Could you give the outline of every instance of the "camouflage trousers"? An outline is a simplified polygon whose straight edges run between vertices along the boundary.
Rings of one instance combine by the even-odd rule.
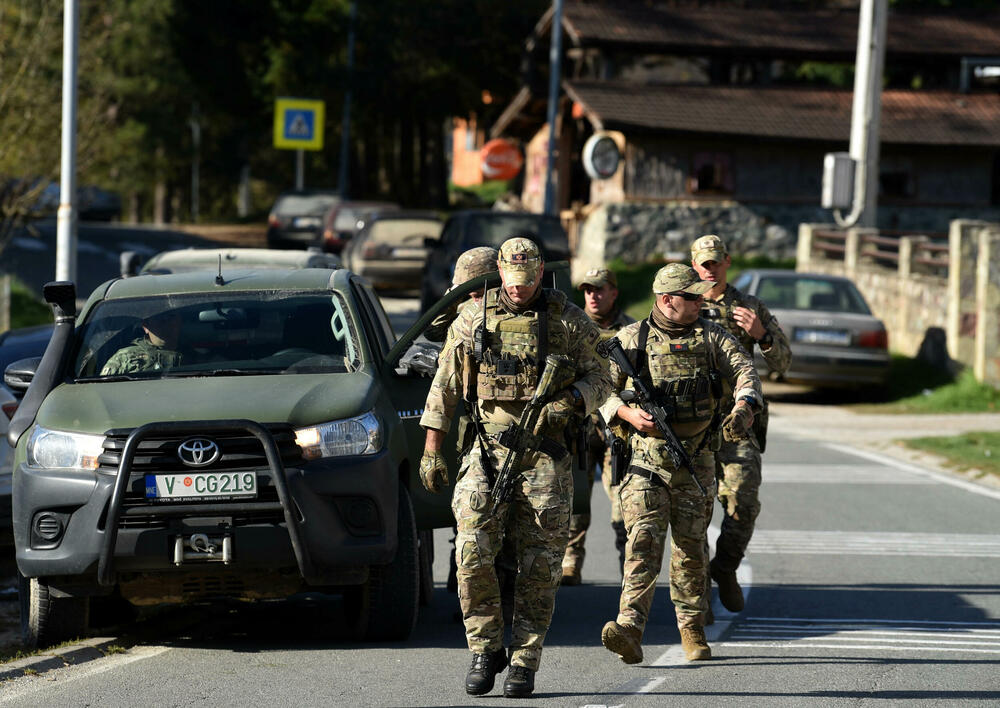
[[[493,516],[489,511],[490,486],[483,468],[479,448],[475,447],[463,461],[452,499],[452,509],[457,522],[456,550],[458,593],[469,648],[474,654],[502,650],[504,629],[500,591],[493,561],[503,545],[504,534],[510,535],[516,550],[517,562],[511,644],[511,665],[537,670],[554,608],[555,596],[562,577],[561,563],[566,547],[573,488],[570,457],[558,462],[541,453],[528,453],[523,460],[522,471],[509,500]],[[506,455],[506,448],[491,445],[489,453],[497,470]]]
[[[618,497],[618,486],[611,486],[611,471],[610,450],[596,433],[589,441],[588,468],[587,480],[588,488],[593,486],[595,475],[595,466],[591,463],[596,460],[602,460],[600,469],[602,484],[611,504],[611,523],[622,522],[621,506]],[[591,513],[571,514],[569,529],[569,540],[563,562],[563,568],[582,569],[585,556],[585,538],[591,522]]]
[[[761,455],[755,440],[747,439],[736,443],[724,442],[715,454],[715,473],[718,484],[717,496],[723,511],[720,535],[717,541],[715,557],[717,564],[722,570],[735,571],[741,562],[752,536],[756,519],[760,511],[759,492],[761,481]],[[710,501],[709,505],[713,506],[715,501]],[[706,524],[711,520],[711,512]]]
[[[648,620],[657,579],[661,569],[667,532],[671,533],[672,549],[670,564],[670,592],[679,628],[702,626],[707,570],[706,539],[708,506],[687,471],[674,471],[667,464],[658,467],[653,479],[648,479],[632,467],[620,487],[619,493],[624,521],[628,536],[625,554],[624,575],[617,622],[634,626],[643,632]],[[712,452],[704,451],[692,460],[698,478],[710,493],[714,492]]]

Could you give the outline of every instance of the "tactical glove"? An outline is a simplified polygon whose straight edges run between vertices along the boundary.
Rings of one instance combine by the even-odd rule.
[[[425,449],[419,465],[419,476],[424,487],[431,493],[439,493],[449,484],[447,465],[441,452]]]
[[[561,430],[568,424],[575,410],[575,397],[566,389],[558,394],[541,409],[534,432],[536,434],[541,434],[545,431],[552,432]]]
[[[753,413],[749,406],[737,405],[732,411],[723,421],[722,426],[723,437],[726,441],[731,443],[748,438],[748,434],[753,422]]]

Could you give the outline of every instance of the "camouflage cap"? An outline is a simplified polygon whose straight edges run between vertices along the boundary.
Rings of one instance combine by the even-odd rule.
[[[661,268],[655,276],[652,289],[654,294],[682,292],[688,292],[698,294],[703,294],[712,288],[714,283],[706,281],[701,281],[693,268],[681,263],[672,263]]]
[[[577,289],[582,289],[586,284],[597,288],[603,287],[605,283],[617,288],[617,280],[614,272],[606,268],[592,269],[587,271],[584,277],[577,286]]]
[[[532,284],[537,276],[543,261],[537,245],[528,238],[520,237],[515,237],[507,240],[502,244],[499,250],[499,267],[505,278],[506,285],[523,286]]]
[[[705,262],[710,261],[722,262],[728,253],[724,242],[717,235],[709,234],[701,237],[694,241],[691,247],[692,258],[694,262],[700,265]]]
[[[452,282],[452,286],[457,286],[476,277],[497,271],[498,250],[492,247],[482,246],[467,250],[460,255],[456,261]]]

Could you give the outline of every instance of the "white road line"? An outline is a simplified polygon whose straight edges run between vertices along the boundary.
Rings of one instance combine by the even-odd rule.
[[[934,557],[1000,557],[1000,535],[980,534],[964,534],[818,531],[800,530],[757,530],[754,535],[748,549],[748,553],[771,554],[868,555]]]
[[[113,655],[79,666],[72,666],[47,672],[44,677],[22,677],[5,683],[3,691],[0,695],[0,703],[4,704],[13,703],[53,686],[52,681],[56,681],[56,685],[62,685],[124,666],[133,662],[152,658],[171,649],[167,646],[143,646],[130,649],[124,654]]]
[[[876,618],[819,618],[797,617],[745,617],[744,622],[785,623],[794,622],[814,624],[823,624],[840,625],[847,624],[863,626],[871,624],[888,625],[939,625],[946,628],[955,627],[979,627],[1000,628],[1000,621],[952,621],[909,619],[904,620]]]
[[[859,449],[835,443],[821,443],[826,447],[847,454],[866,459],[916,475],[925,477],[981,495],[1000,500],[1000,490],[994,489],[946,474],[919,467],[878,453]]]
[[[937,484],[935,480],[920,477],[881,465],[818,464],[800,463],[775,463],[765,465],[763,480],[765,484],[785,483],[804,484],[869,484],[920,485]]]
[[[953,648],[945,647],[928,648],[922,647],[891,646],[878,644],[860,645],[826,644],[797,642],[781,643],[777,642],[761,643],[743,643],[725,642],[718,645],[722,647],[733,648],[756,648],[789,649],[815,648],[845,650],[845,649],[860,650],[893,651],[914,651],[934,653],[945,652],[1000,654],[1000,646],[996,649]]]

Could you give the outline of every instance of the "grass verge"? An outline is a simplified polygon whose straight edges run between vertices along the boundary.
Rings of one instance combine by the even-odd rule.
[[[38,298],[38,296],[34,293],[16,277],[11,277],[11,286],[10,318],[12,329],[49,323],[53,322],[53,315],[50,307]]]
[[[864,413],[901,414],[987,413],[1000,411],[1000,390],[976,380],[971,370],[965,369],[954,378],[947,373],[910,357],[894,354],[891,366],[889,379],[883,402],[855,404],[851,406],[853,410]]]
[[[908,439],[901,441],[908,447],[937,455],[945,459],[948,466],[959,471],[979,470],[980,476],[991,475],[1000,478],[1000,432],[971,432],[958,435],[945,437],[928,437]]]

